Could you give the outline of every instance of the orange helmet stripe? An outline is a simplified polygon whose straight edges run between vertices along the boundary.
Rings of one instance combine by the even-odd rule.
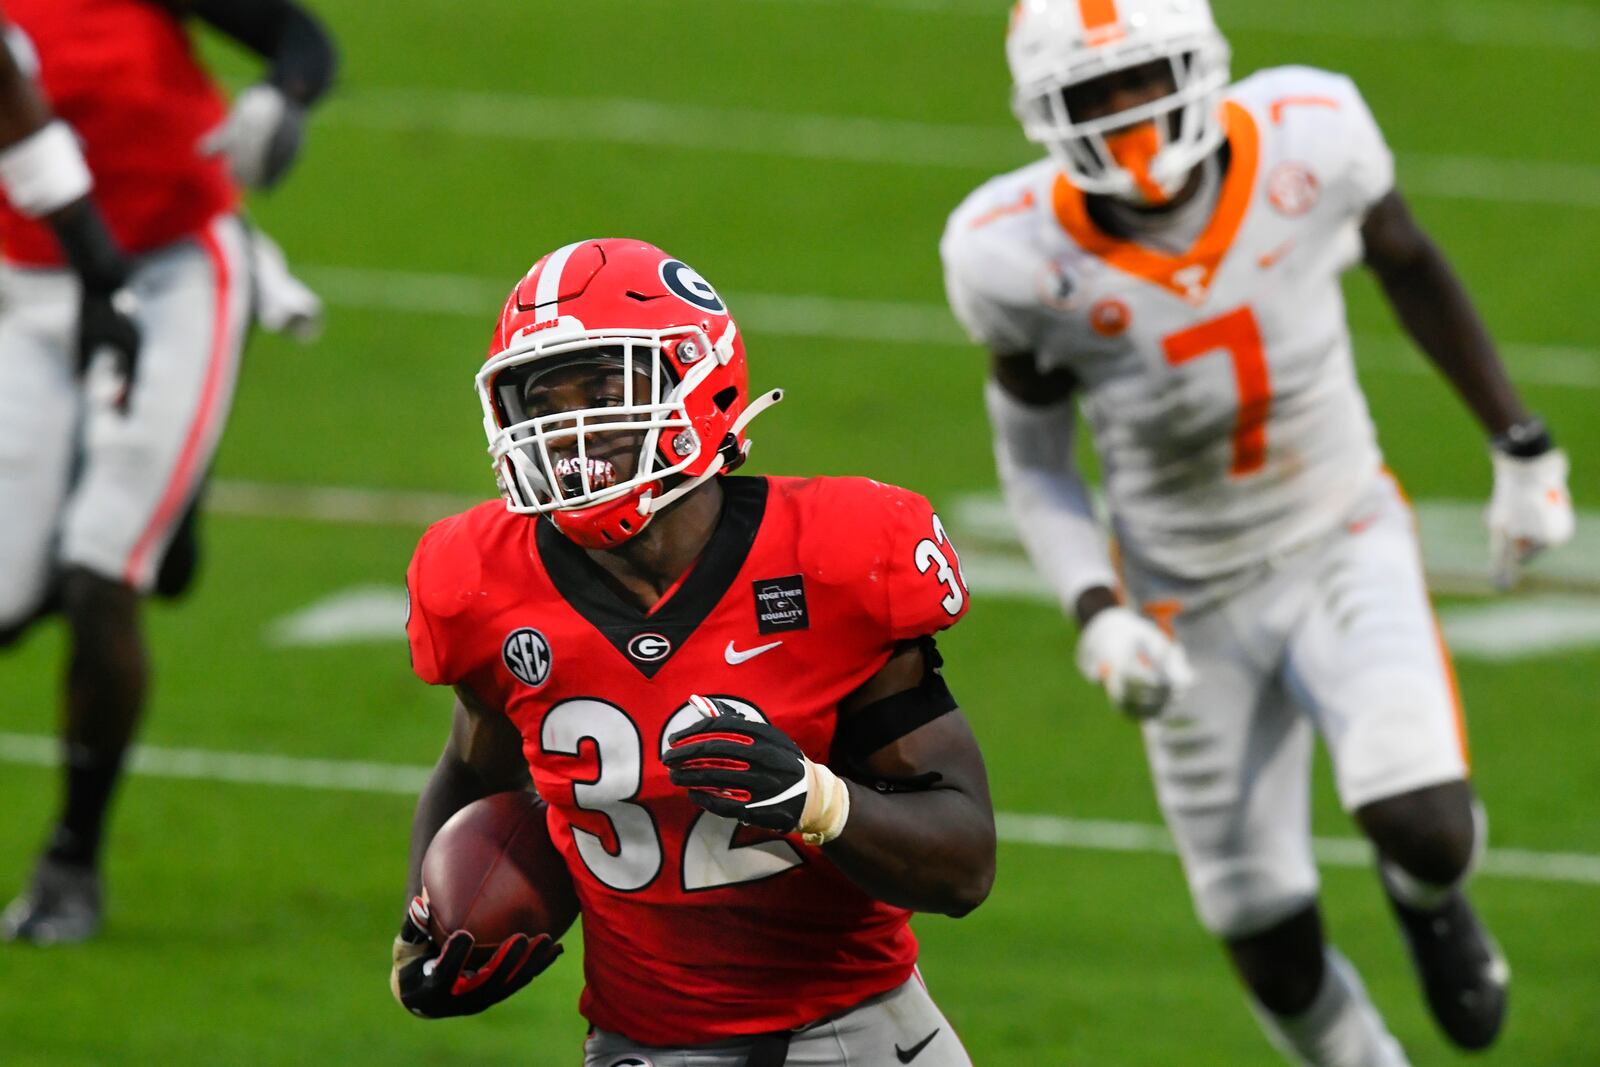
[[[1088,43],[1092,45],[1101,45],[1120,39],[1123,35],[1116,0],[1079,0],[1080,14]]]

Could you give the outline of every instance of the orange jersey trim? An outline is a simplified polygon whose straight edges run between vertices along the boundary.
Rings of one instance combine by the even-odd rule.
[[[1057,176],[1051,196],[1058,223],[1081,248],[1119,270],[1169,290],[1181,298],[1197,303],[1202,299],[1238,233],[1253,197],[1259,162],[1259,133],[1255,120],[1244,107],[1230,100],[1223,105],[1222,121],[1232,152],[1232,159],[1215,212],[1205,231],[1184,255],[1170,255],[1106,233],[1097,226],[1088,214],[1085,194],[1070,183],[1064,174]],[[1186,285],[1175,279],[1179,273],[1187,274]]]
[[[1294,106],[1318,106],[1337,110],[1341,107],[1339,101],[1330,97],[1316,96],[1292,96],[1278,99],[1271,104],[1270,109],[1271,122],[1275,125],[1282,124],[1284,111],[1288,108]]]

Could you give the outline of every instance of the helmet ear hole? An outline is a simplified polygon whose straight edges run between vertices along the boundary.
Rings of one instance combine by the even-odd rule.
[[[713,395],[712,400],[719,410],[727,412],[738,398],[738,389],[733,386],[728,386]]]

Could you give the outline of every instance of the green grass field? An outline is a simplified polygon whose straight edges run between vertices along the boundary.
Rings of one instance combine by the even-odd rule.
[[[317,1],[346,51],[341,91],[316,124],[300,172],[252,211],[330,301],[329,329],[312,349],[264,337],[253,345],[216,475],[223,482],[492,494],[471,382],[503,290],[541,253],[580,236],[639,235],[684,256],[721,288],[744,323],[755,386],[785,385],[791,399],[761,421],[751,468],[768,473],[868,473],[949,501],[994,489],[979,392],[983,364],[944,316],[936,243],[948,210],[984,177],[1030,158],[1007,113],[1000,0],[599,0],[570,4]],[[128,781],[107,858],[112,912],[102,941],[51,952],[0,945],[0,1064],[577,1064],[581,1037],[576,950],[520,997],[477,1019],[424,1025],[403,1015],[385,989],[389,941],[398,922],[411,799],[404,793],[185,778],[168,769]],[[1600,500],[1600,301],[1600,141],[1592,137],[1600,8],[1535,0],[1359,0],[1313,5],[1217,0],[1239,72],[1295,61],[1350,72],[1362,86],[1399,156],[1400,181],[1473,288],[1533,406],[1548,416],[1572,454],[1578,501]],[[1005,843],[994,897],[967,920],[919,919],[925,977],[979,1064],[1236,1067],[1274,1064],[1217,949],[1193,921],[1177,863],[1169,855]],[[398,639],[287,647],[266,639],[274,622],[351,588],[398,585],[420,524],[343,523],[234,512],[211,515],[204,585],[187,604],[150,613],[158,679],[145,739],[151,746],[416,766],[431,763],[444,739],[449,697],[414,680]],[[1587,855],[1570,879],[1485,874],[1475,894],[1516,969],[1512,1023],[1486,1065],[1566,1067],[1600,1063],[1600,817],[1600,747],[1593,742],[1600,649],[1460,664],[1481,787],[1494,818],[1496,847]],[[1136,734],[1076,677],[1068,630],[1049,606],[979,594],[970,618],[944,642],[951,677],[984,746],[1000,810],[1145,824],[1158,822]],[[1369,279],[1349,285],[1362,372],[1388,456],[1415,498],[1483,499],[1490,483],[1481,437],[1447,391],[1406,348]],[[54,727],[60,634],[46,627],[0,662],[0,894],[20,884],[55,807],[55,775],[28,756]],[[1328,921],[1419,1067],[1458,1063],[1428,1022],[1371,872],[1342,866],[1325,871]],[[1321,775],[1318,834],[1351,835]],[[218,46],[221,67],[242,82],[252,65]]]

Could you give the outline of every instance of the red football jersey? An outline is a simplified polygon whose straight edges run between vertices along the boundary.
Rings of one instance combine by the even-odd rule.
[[[178,16],[150,0],[2,0],[5,17],[28,36],[39,59],[38,82],[53,111],[75,129],[95,181],[94,199],[121,248],[134,254],[147,252],[202,230],[212,218],[235,207],[238,197],[222,159],[201,157],[196,144],[227,116],[224,100],[200,64]],[[0,197],[0,249],[7,261],[28,266],[57,266],[63,262],[59,247],[48,226],[22,216]]]
[[[491,706],[504,707],[521,733],[534,784],[550,807],[550,832],[571,870],[583,911],[586,987],[579,1009],[595,1025],[649,1045],[692,1046],[806,1024],[905,982],[917,959],[907,911],[873,899],[800,838],[755,830],[704,811],[670,782],[661,758],[667,737],[695,719],[690,694],[716,696],[781,728],[816,762],[828,761],[840,701],[885,666],[897,642],[932,634],[959,620],[969,602],[956,554],[926,499],[864,478],[724,478],[725,508],[707,548],[680,584],[649,614],[617,596],[585,553],[544,521],[512,514],[496,501],[436,524],[423,537],[408,573],[411,606],[407,625],[414,670],[429,684],[462,684]]]

